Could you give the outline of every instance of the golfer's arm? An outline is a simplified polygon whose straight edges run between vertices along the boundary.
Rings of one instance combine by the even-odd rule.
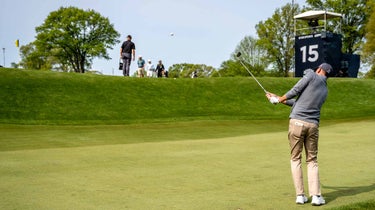
[[[132,49],[132,57],[135,58],[135,51],[136,50]]]
[[[279,102],[285,105],[289,106],[293,106],[293,105],[295,101],[293,99],[289,100],[288,100],[286,95],[282,95],[284,96],[279,97]]]
[[[282,95],[284,96],[279,97],[279,102],[285,104],[286,104],[287,97],[285,96],[287,95]]]

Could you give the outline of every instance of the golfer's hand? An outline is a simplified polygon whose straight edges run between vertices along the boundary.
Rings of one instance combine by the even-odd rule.
[[[275,105],[279,103],[279,98],[275,96],[273,96],[269,98],[269,100],[272,104],[276,104]]]
[[[279,97],[276,95],[272,93],[268,92],[267,91],[266,96],[271,103],[274,104],[278,104],[279,102]]]

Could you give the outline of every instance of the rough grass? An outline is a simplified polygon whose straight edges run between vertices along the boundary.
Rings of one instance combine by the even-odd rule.
[[[195,120],[253,120],[286,119],[290,109],[283,106],[274,106],[267,101],[262,91],[252,78],[171,79],[144,79],[48,72],[1,69],[0,74],[0,123],[35,124],[118,124],[153,122],[171,122]],[[322,110],[322,119],[341,119],[370,117],[375,116],[375,84],[375,80],[343,79],[329,79],[329,96]],[[260,78],[260,80],[268,90],[282,95],[298,81],[294,78]]]

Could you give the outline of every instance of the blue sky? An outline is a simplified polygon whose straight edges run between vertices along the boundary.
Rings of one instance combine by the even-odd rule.
[[[62,6],[74,6],[84,9],[93,9],[109,19],[121,36],[121,41],[125,39],[126,35],[131,34],[136,45],[136,56],[141,55],[146,59],[151,59],[155,64],[157,60],[163,60],[167,68],[171,65],[177,63],[185,63],[206,64],[218,68],[223,61],[228,59],[236,46],[244,36],[249,35],[256,36],[255,25],[260,22],[272,16],[276,8],[280,8],[293,0],[236,0],[232,1],[224,0],[112,0],[106,1],[99,0],[2,0],[0,4],[0,41],[1,55],[0,64],[3,65],[3,48],[5,48],[5,66],[9,67],[11,62],[20,62],[19,52],[14,43],[17,38],[22,46],[35,40],[35,27],[41,25],[50,12],[56,10]],[[108,50],[111,60],[95,59],[92,68],[108,75],[122,75],[117,69],[118,64],[120,43],[112,50]],[[300,5],[304,4],[305,0],[295,0]],[[132,73],[136,68],[136,64],[132,62]],[[172,31],[175,36],[169,36]]]

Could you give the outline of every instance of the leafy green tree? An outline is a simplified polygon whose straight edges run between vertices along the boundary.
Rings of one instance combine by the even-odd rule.
[[[336,19],[332,20],[332,26],[336,27],[342,25],[343,41],[343,51],[346,53],[354,53],[360,51],[366,32],[366,24],[368,20],[371,13],[371,8],[369,5],[372,0],[340,0],[342,1],[334,0],[306,0],[306,2],[309,6],[308,9],[324,10],[336,12],[340,13],[344,15],[342,22],[340,25],[340,19]]]
[[[230,56],[232,60],[236,60],[240,59],[244,61],[246,63],[252,66],[258,66],[266,68],[265,67],[267,66],[265,57],[267,57],[266,52],[260,45],[259,47],[258,41],[257,39],[251,36],[245,36],[240,42],[237,46],[234,53]],[[239,52],[241,53],[241,57],[239,58],[235,55]]]
[[[52,65],[48,60],[44,54],[37,50],[36,46],[35,46],[34,42],[31,42],[30,44],[24,45],[20,47],[20,54],[21,60],[19,64],[21,66],[26,69],[33,69],[37,70],[44,69],[51,69]]]
[[[366,42],[363,49],[363,54],[365,58],[365,59],[372,67],[370,71],[366,73],[366,78],[375,78],[375,8],[372,12],[368,22],[366,26]],[[371,5],[372,9],[373,7],[374,9],[375,3],[374,1]]]
[[[19,68],[19,64],[18,63],[12,62],[11,64],[11,68],[19,69],[17,68]]]
[[[249,76],[249,75],[246,70],[241,64],[239,61],[234,60],[230,59],[231,60],[224,61],[221,65],[219,69],[217,74],[215,74],[215,76],[226,77],[244,77]],[[250,68],[251,68],[249,64],[245,64]]]
[[[84,73],[87,67],[91,65],[93,59],[97,57],[100,58],[110,59],[106,49],[114,49],[111,47],[120,41],[118,39],[120,35],[114,28],[113,24],[110,23],[108,18],[103,17],[98,13],[93,10],[87,10],[87,11],[73,7],[62,7],[58,10],[50,13],[43,24],[36,28],[37,35],[35,43],[37,50],[45,54],[51,54],[57,58],[61,64],[66,65],[75,71],[75,72]]]
[[[214,72],[216,71],[214,67],[205,65],[206,64],[193,64],[184,63],[180,64],[175,64],[168,68],[169,77],[174,78],[190,78],[193,72],[196,71],[198,77],[211,77]]]
[[[299,8],[298,4],[288,4],[280,8],[276,9],[276,10],[272,17],[263,22],[264,21],[259,22],[256,26],[257,33],[259,38],[258,45],[267,51],[267,61],[277,69],[280,75],[287,77],[289,76],[289,71],[293,65],[294,51],[294,21],[293,16],[299,12]]]

